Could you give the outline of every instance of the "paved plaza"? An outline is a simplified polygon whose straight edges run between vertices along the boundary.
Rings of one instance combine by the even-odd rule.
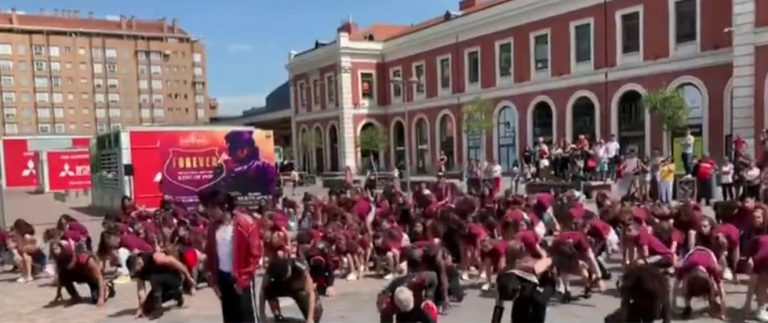
[[[117,296],[108,302],[102,309],[85,303],[71,306],[60,304],[52,306],[48,303],[53,299],[55,292],[50,279],[40,279],[24,285],[15,282],[16,276],[6,272],[0,275],[0,322],[134,322],[136,303],[135,286],[131,283],[117,286]],[[11,223],[17,218],[22,217],[38,226],[38,231],[53,225],[59,215],[68,212],[86,224],[93,236],[99,236],[100,212],[88,210],[88,196],[69,196],[66,202],[58,202],[50,195],[37,195],[14,191],[5,193],[7,221]],[[377,279],[370,278],[365,280],[352,282],[337,279],[337,297],[323,299],[325,312],[322,322],[376,322],[375,295],[387,282]],[[548,322],[602,322],[603,317],[619,305],[614,289],[610,289],[603,294],[595,294],[590,300],[578,300],[566,305],[554,301],[548,312]],[[202,289],[194,297],[188,297],[183,309],[172,307],[154,321],[171,323],[180,322],[220,322],[218,302],[210,289]],[[468,281],[468,296],[462,304],[456,304],[448,316],[440,318],[440,322],[456,323],[473,322],[490,322],[493,305],[493,299],[480,293],[476,282]],[[732,308],[741,307],[746,286],[728,284],[728,305]],[[283,300],[286,317],[300,318],[298,310],[289,300]],[[743,321],[737,310],[731,309],[729,321]],[[698,316],[695,322],[718,322],[705,316]],[[576,285],[573,293],[580,294],[582,289]],[[693,304],[701,309],[705,304],[701,301]],[[505,315],[507,323],[510,308],[508,304]],[[86,290],[81,286],[81,294],[85,295]],[[606,286],[613,287],[616,283],[610,282]]]

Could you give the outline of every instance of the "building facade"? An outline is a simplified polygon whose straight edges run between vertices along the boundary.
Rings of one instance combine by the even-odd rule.
[[[447,155],[449,166],[456,168],[473,159],[497,161],[508,171],[526,146],[531,146],[536,138],[571,141],[581,133],[593,139],[616,135],[625,151],[632,150],[647,154],[654,149],[679,156],[678,134],[668,135],[641,104],[645,92],[662,88],[681,90],[689,106],[689,127],[698,138],[697,151],[721,158],[729,153],[732,137],[744,137],[754,152],[761,152],[759,137],[768,122],[765,107],[768,96],[768,0],[514,0],[462,0],[457,11],[447,11],[444,15],[411,26],[375,25],[362,29],[350,21],[341,25],[333,42],[317,42],[312,49],[291,55],[287,68],[291,87],[293,147],[305,169],[318,172],[342,169],[346,166],[361,170],[370,151],[360,152],[359,134],[370,127],[388,135],[389,144],[373,153],[381,170],[404,165],[407,151],[412,170],[421,173],[431,172],[441,151]],[[462,107],[478,97],[493,103],[493,126],[484,131],[469,133],[462,125]],[[304,147],[299,140],[313,137],[318,144]]]
[[[204,122],[216,114],[215,105],[210,104],[207,93],[205,48],[202,43],[180,28],[177,20],[144,20],[124,16],[101,19],[92,16],[81,17],[79,12],[62,10],[49,13],[27,14],[14,10],[0,13],[0,83],[3,135],[50,134],[94,134],[133,125],[170,124],[188,124]]]

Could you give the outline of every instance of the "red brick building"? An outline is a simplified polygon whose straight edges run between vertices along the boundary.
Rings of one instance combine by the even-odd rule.
[[[389,136],[389,145],[377,153],[380,170],[403,164],[408,150],[412,171],[429,172],[443,150],[455,167],[471,159],[497,160],[507,170],[523,149],[539,136],[554,141],[586,134],[593,138],[605,138],[615,133],[624,149],[633,148],[646,153],[656,148],[675,155],[673,140],[662,132],[659,122],[647,114],[640,104],[645,92],[660,88],[681,89],[690,107],[689,124],[701,141],[701,150],[717,158],[727,155],[731,136],[740,135],[754,148],[768,117],[764,112],[768,94],[768,0],[498,0],[494,1],[462,0],[458,10],[409,26],[375,24],[364,29],[349,21],[338,28],[337,38],[300,53],[292,53],[288,65],[291,99],[293,147],[305,169],[318,172],[362,167],[358,138],[360,131],[370,126]],[[494,127],[482,133],[466,133],[462,127],[461,107],[476,97],[494,101]],[[306,132],[313,131],[318,145],[310,151],[300,141]]]

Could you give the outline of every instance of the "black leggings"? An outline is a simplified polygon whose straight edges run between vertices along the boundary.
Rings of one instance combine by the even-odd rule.
[[[523,279],[519,279],[520,289],[520,295],[514,300],[511,312],[511,323],[544,323],[546,319],[546,315],[549,298],[554,294],[555,290],[553,282],[541,281],[542,286]]]
[[[59,283],[67,292],[71,298],[79,300],[80,296],[75,286],[75,282],[71,280],[64,278],[59,278]],[[90,299],[91,303],[96,304],[98,301],[100,293],[100,287],[97,281],[83,282],[87,284],[90,290]]]
[[[169,273],[155,273],[150,276],[148,281],[151,287],[146,299],[144,302],[144,313],[150,313],[162,306],[163,303],[171,300],[175,300],[180,303],[183,302],[182,287],[182,278],[179,274]]]
[[[258,313],[257,308],[257,293],[260,289],[252,279],[248,288],[244,288],[238,293],[235,288],[235,280],[230,273],[218,271],[217,276],[217,285],[221,294],[220,300],[223,320],[226,323],[253,323],[258,321],[257,318]]]
[[[733,183],[729,183],[725,184],[721,184],[722,194],[724,202],[725,201],[727,201],[735,199],[734,188],[734,187]]]
[[[290,297],[296,303],[305,319],[308,317],[309,303],[310,299],[308,294],[304,291],[297,292],[293,292],[282,290],[274,290],[268,286],[264,293],[265,299],[271,303],[275,302],[279,302],[278,297]],[[319,295],[316,295],[315,300],[314,322],[319,323],[323,313],[323,309]]]

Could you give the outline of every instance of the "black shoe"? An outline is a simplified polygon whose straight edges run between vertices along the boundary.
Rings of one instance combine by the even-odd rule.
[[[612,276],[610,272],[606,272],[601,276],[602,280],[604,280],[608,281],[612,279]]]
[[[107,297],[109,298],[111,298],[115,297],[116,293],[116,291],[113,283],[109,283],[108,285],[107,283],[108,291]]]
[[[572,300],[572,296],[570,292],[569,291],[565,291],[562,297],[562,303],[567,304],[571,302]]]
[[[275,314],[274,317],[274,321],[277,322],[287,322],[286,318],[283,315],[279,314]]]
[[[682,313],[681,317],[686,320],[690,318],[692,314],[692,309],[689,305],[689,307],[685,307]]]
[[[177,306],[181,308],[184,304],[184,297],[182,293],[179,293],[177,297],[175,297],[175,301],[177,302]]]

